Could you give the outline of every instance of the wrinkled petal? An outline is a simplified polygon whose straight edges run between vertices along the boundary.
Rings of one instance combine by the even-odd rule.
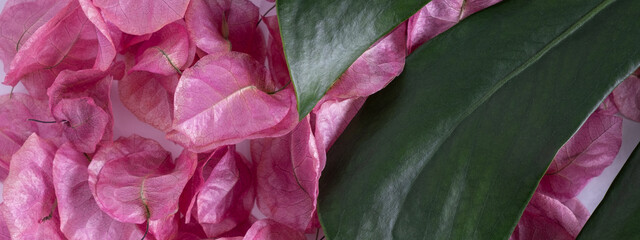
[[[408,34],[407,45],[409,49],[409,53],[413,52],[419,46],[453,26],[466,17],[474,13],[497,3],[502,0],[433,0],[408,20]]]
[[[178,235],[179,230],[178,219],[178,214],[174,214],[165,218],[149,221],[149,233],[153,235],[157,239],[175,239]]]
[[[154,33],[150,39],[144,42],[138,50],[137,64],[131,70],[142,70],[157,74],[166,75],[180,74],[182,69],[184,69],[189,59],[190,45],[188,34],[183,22],[177,21],[166,26]]]
[[[306,239],[303,233],[279,223],[270,219],[265,219],[257,221],[253,224],[244,237],[243,240],[267,240],[271,239],[288,240],[302,240]]]
[[[162,0],[164,1],[152,0],[122,1],[118,0],[93,0],[94,5],[100,9],[102,14],[107,21],[111,22],[121,30],[126,33],[136,35],[143,35],[157,31],[166,25],[179,19],[183,18],[190,0]]]
[[[258,209],[266,216],[300,231],[304,231],[318,227],[316,208],[318,192],[318,184],[321,170],[325,163],[325,153],[319,153],[312,131],[308,116],[290,133],[278,138],[268,138],[251,141],[251,148],[252,159],[256,162],[256,192]]]
[[[53,164],[53,182],[55,189],[60,217],[60,228],[66,237],[70,239],[141,239],[144,233],[137,225],[128,223],[122,223],[115,220],[110,217],[99,208],[95,201],[88,184],[88,177],[87,168],[89,165],[89,160],[81,153],[77,151],[69,144],[65,144],[56,152]]]
[[[118,88],[120,99],[125,107],[130,111],[140,120],[160,130],[167,132],[171,129],[174,108],[173,103],[174,95],[179,76],[176,74],[165,76],[142,71],[135,71],[130,73],[118,82]]]
[[[589,212],[577,199],[573,198],[563,202],[540,193],[536,192],[530,201],[512,235],[509,240],[574,240],[584,225],[589,216]]]
[[[56,149],[54,145],[42,139],[37,134],[32,134],[25,142],[23,146],[14,154],[8,177],[3,184],[3,202],[1,210],[5,219],[12,219],[6,223],[13,239],[64,239],[59,227],[60,221],[56,204],[56,198],[52,181],[52,164]]]
[[[64,99],[57,104],[53,110],[53,115],[56,120],[63,125],[63,132],[67,140],[74,145],[76,150],[86,153],[93,153],[104,134],[107,125],[109,121],[109,115],[94,103],[93,99],[84,96],[84,98]]]
[[[4,64],[5,72],[9,69],[10,64],[17,52],[21,47],[31,36],[34,32],[57,14],[61,9],[67,5],[70,0],[10,0],[6,2],[0,17],[0,21],[2,25],[0,28],[0,53],[0,59]]]
[[[170,153],[164,150],[157,142],[134,135],[127,138],[120,138],[112,144],[104,146],[95,155],[89,167],[89,183],[98,204],[102,210],[118,221],[141,224],[148,220],[154,220],[163,219],[177,212],[178,206],[178,199],[187,181],[191,177],[196,166],[196,155],[185,151],[173,163]]]
[[[100,107],[108,116],[108,120],[105,132],[102,138],[103,142],[110,142],[113,137],[113,117],[110,93],[111,85],[113,78],[111,75],[113,71],[104,72],[88,69],[90,70],[70,71],[64,71],[59,74],[52,86],[48,89],[47,93],[49,97],[49,106],[53,111],[62,99],[67,99],[88,97],[92,98],[96,106]],[[114,71],[120,68],[115,68]]]
[[[54,138],[58,137],[61,130],[59,126],[51,124],[42,124],[27,120],[34,119],[46,121],[53,119],[47,107],[47,102],[35,100],[28,95],[17,93],[12,95],[6,95],[0,96],[0,166],[8,171],[11,157],[22,145],[32,133],[36,132],[44,138]]]
[[[4,84],[15,86],[21,78],[33,72],[50,70],[57,71],[64,69],[78,70],[92,67],[104,71],[110,66],[115,56],[115,49],[112,44],[104,44],[106,37],[90,21],[77,1],[72,1],[48,22],[38,29],[24,44],[16,55],[7,73]]]
[[[267,54],[269,69],[273,83],[271,83],[273,89],[279,89],[287,85],[291,81],[287,64],[285,59],[283,47],[279,28],[277,16],[271,16],[267,17],[264,17],[263,20],[269,30],[269,34]],[[270,82],[266,84],[269,86]]]
[[[4,217],[2,213],[2,211],[0,211],[0,239],[10,239],[11,237],[9,230],[7,226],[7,222]],[[0,209],[4,208],[0,202]]]
[[[382,89],[403,71],[406,55],[406,24],[402,24],[384,38],[380,40],[369,49],[353,63],[327,93],[324,99],[345,99],[359,97],[366,97]]]
[[[612,91],[599,106],[597,110],[597,112],[600,112],[607,115],[614,115],[619,112],[619,111],[616,105],[615,106],[614,95]]]
[[[365,102],[366,98],[353,98],[355,99],[339,100],[330,100],[325,102],[313,109],[312,114],[315,124],[314,133],[317,144],[319,147],[320,154],[326,154],[326,151],[330,148],[340,135],[346,128],[355,115]]]
[[[231,50],[246,53],[252,56],[260,63],[264,62],[266,52],[264,36],[257,26],[259,19],[259,8],[251,2],[247,0],[214,0],[210,1],[200,0],[193,0],[185,16],[188,29],[197,46],[205,52],[209,54],[216,54]]]
[[[580,129],[576,133],[558,152],[541,181],[538,187],[538,191],[561,201],[566,201],[577,196],[591,178],[599,176],[605,168],[611,164],[616,156],[621,146],[622,140],[622,120],[620,117],[608,115],[597,112],[590,116]]]
[[[626,117],[634,121],[640,122],[640,78],[635,75],[631,75],[618,86],[613,92],[613,99],[620,113]]]
[[[292,89],[288,88],[273,94],[266,93],[275,89],[264,89],[266,73],[264,67],[246,54],[232,52],[219,55],[208,55],[201,59],[192,67],[184,71],[175,93],[173,130],[168,134],[168,138],[191,150],[198,152],[210,151],[220,146],[234,144],[246,139],[279,136],[289,132],[295,125],[297,121],[296,101]]]

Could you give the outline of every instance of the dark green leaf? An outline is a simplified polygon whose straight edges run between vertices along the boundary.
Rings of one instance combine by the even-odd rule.
[[[563,145],[611,90],[640,64],[640,0],[508,0],[473,15],[420,48],[407,59],[405,72],[381,92],[371,97],[329,152],[327,166],[321,179],[319,205],[319,213],[326,235],[331,239],[507,239],[510,235],[542,176],[559,148]]]
[[[604,198],[590,218],[580,233],[577,239],[584,240],[593,239],[597,240],[608,239],[640,239],[640,228],[638,224],[640,223],[640,145],[638,145],[629,158],[607,192]]]
[[[277,8],[280,28],[286,57],[297,96],[300,119],[307,115],[326,92],[344,71],[377,40],[407,19],[431,0],[277,0]]]

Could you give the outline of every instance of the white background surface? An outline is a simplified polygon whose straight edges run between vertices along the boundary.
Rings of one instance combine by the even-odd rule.
[[[636,145],[640,140],[640,123],[635,122],[625,119],[623,122],[623,142],[622,147],[613,164],[606,169],[601,176],[593,179],[578,196],[582,203],[592,212],[596,208],[598,203],[602,200],[607,189],[633,150]],[[164,138],[164,133],[140,121],[124,107],[119,98],[117,90],[117,81],[114,81],[112,88],[111,95],[113,106],[113,112],[115,121],[114,134],[114,138],[135,134],[158,141],[164,148],[172,152],[173,156],[178,156],[183,148],[169,141]],[[245,157],[250,158],[248,144],[246,141],[238,145],[238,149]],[[273,5],[261,0],[251,0],[261,8],[261,13],[263,13]],[[0,95],[8,94],[11,90],[10,86],[0,85]],[[23,86],[19,85],[15,88],[14,92],[26,92]],[[0,70],[0,78],[4,81],[5,72]],[[0,0],[0,7],[4,6],[6,0]],[[0,202],[2,197],[2,184],[0,184]],[[273,10],[269,15],[275,14]],[[254,209],[254,213],[258,213],[256,209]],[[533,138],[532,141],[537,141]]]

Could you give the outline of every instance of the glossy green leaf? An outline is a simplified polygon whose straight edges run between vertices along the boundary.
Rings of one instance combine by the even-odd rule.
[[[640,228],[638,224],[640,223],[640,145],[638,145],[629,158],[618,175],[613,182],[602,201],[584,226],[577,239],[582,240],[587,240],[592,239],[596,240],[609,239],[640,239]]]
[[[329,152],[327,165],[320,182],[319,215],[328,239],[507,239],[510,235],[542,176],[556,153],[614,87],[640,65],[640,0],[508,0],[473,15],[423,46],[407,59],[405,72],[379,93],[370,98]]]
[[[277,0],[277,11],[285,53],[298,101],[298,110],[301,118],[307,115],[342,73],[377,40],[407,19],[431,0]]]

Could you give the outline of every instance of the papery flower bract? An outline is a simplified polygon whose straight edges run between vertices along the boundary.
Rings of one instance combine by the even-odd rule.
[[[238,143],[245,139],[280,136],[290,131],[296,125],[297,117],[295,95],[290,87],[277,92],[267,93],[276,89],[264,89],[266,74],[264,66],[252,59],[249,55],[235,52],[230,52],[217,55],[209,55],[202,58],[192,67],[184,71],[176,90],[174,101],[174,118],[172,131],[167,134],[168,138],[193,151],[204,152],[212,150],[220,146]]]
[[[367,98],[351,98],[353,99],[339,100],[328,100],[315,107],[312,112],[315,139],[318,146],[320,154],[325,154],[345,129],[364,103]]]
[[[574,240],[584,225],[589,215],[588,211],[577,199],[573,198],[563,202],[552,197],[536,192],[530,201],[512,235],[509,240],[547,240],[551,239],[558,240]]]
[[[173,163],[170,153],[164,150],[157,142],[134,135],[126,138],[121,138],[111,144],[106,145],[97,151],[89,167],[89,183],[97,203],[102,210],[118,221],[141,224],[148,220],[154,220],[163,219],[177,212],[178,208],[178,199],[186,183],[193,173],[196,166],[195,154],[184,151]]]
[[[158,31],[152,34],[150,38],[142,43],[137,50],[136,63],[131,70],[140,71],[144,71],[164,75],[168,75],[179,74],[186,66],[195,57],[196,47],[190,42],[187,30],[182,20],[180,20],[169,24]]]
[[[264,17],[263,20],[267,27],[269,32],[267,55],[270,76],[273,83],[268,83],[265,85],[269,86],[269,84],[273,85],[273,88],[279,89],[287,85],[291,81],[287,64],[285,58],[284,53],[278,22],[277,16],[270,16],[268,17]]]
[[[174,239],[178,236],[179,232],[179,223],[178,225],[179,218],[179,214],[174,214],[167,217],[161,219],[153,220],[149,222],[149,233],[153,235],[157,239]]]
[[[0,59],[3,62],[5,71],[8,71],[11,62],[21,47],[31,36],[34,32],[52,18],[64,7],[68,4],[70,0],[7,0],[0,16],[1,27],[0,28],[0,55]]]
[[[87,169],[89,165],[89,159],[73,148],[71,144],[64,144],[57,150],[53,164],[53,183],[58,203],[58,207],[60,215],[60,229],[68,239],[141,239],[144,233],[142,229],[138,225],[129,223],[124,223],[114,220],[100,209],[96,203],[89,187]]]
[[[121,102],[131,112],[140,120],[162,131],[167,132],[171,129],[174,108],[173,103],[175,90],[178,83],[179,77],[178,73],[166,76],[142,71],[133,71],[126,75],[123,79],[118,82],[118,90]]]
[[[260,139],[251,141],[251,148],[252,158],[256,163],[257,205],[261,212],[268,217],[295,229],[302,231],[310,230],[319,226],[316,211],[318,191],[318,183],[322,169],[325,163],[325,154],[319,152],[308,117],[305,117],[291,133],[281,137]]]
[[[73,144],[76,150],[86,153],[93,153],[96,147],[103,137],[109,120],[109,115],[94,103],[93,99],[84,96],[84,98],[66,99],[61,100],[53,110],[53,115],[56,120],[63,125],[63,131],[64,135],[69,142]]]
[[[266,240],[270,239],[287,240],[302,240],[306,239],[304,235],[300,232],[287,226],[277,222],[270,219],[263,219],[254,223],[248,231],[242,240]]]
[[[6,223],[13,239],[64,239],[59,227],[60,223],[52,178],[52,165],[56,147],[34,133],[25,142],[22,146],[13,156],[8,177],[3,183],[3,202],[0,209],[6,219],[11,219]]]
[[[111,22],[123,32],[134,35],[143,35],[157,31],[166,25],[179,19],[183,18],[190,0],[162,0],[164,1],[150,0],[122,1],[118,0],[93,0],[93,4],[100,9],[102,14],[107,21]]]
[[[635,75],[631,75],[618,86],[613,92],[613,99],[617,107],[621,114],[630,119],[637,122],[640,122],[640,78]]]

